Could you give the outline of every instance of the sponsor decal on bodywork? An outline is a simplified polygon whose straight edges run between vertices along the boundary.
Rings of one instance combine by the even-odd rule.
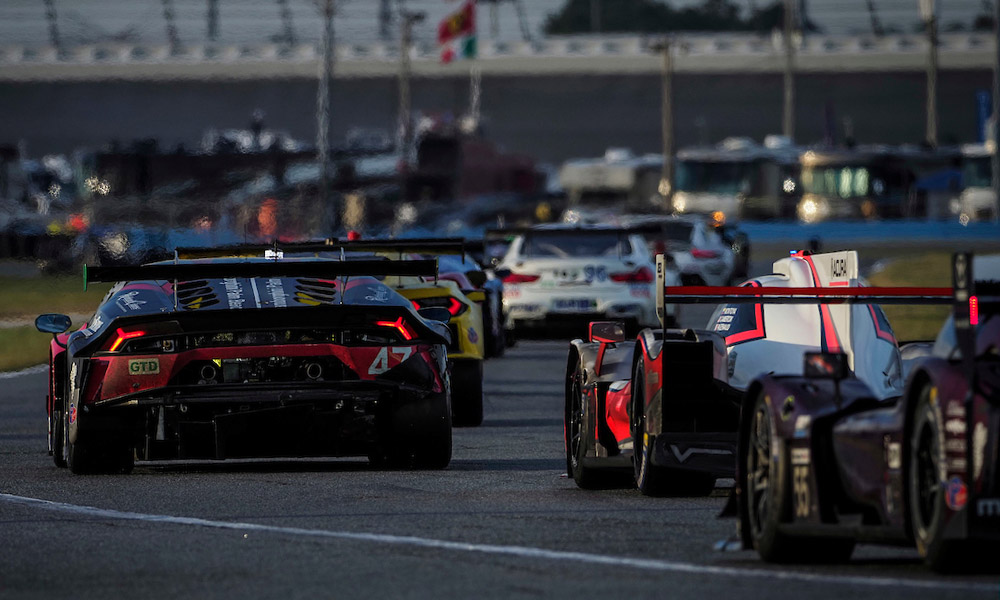
[[[795,513],[796,517],[808,517],[811,511],[810,506],[809,465],[798,465],[793,467],[793,490]]]
[[[156,375],[160,373],[159,358],[151,358],[149,359],[133,359],[128,361],[128,370],[130,375]]]
[[[82,330],[84,337],[89,337],[98,331],[103,325],[103,321],[100,314],[98,312],[90,322],[86,328]]]
[[[703,448],[689,447],[682,451],[680,450],[678,446],[672,444],[671,449],[672,453],[679,463],[684,463],[691,457],[698,454],[707,455],[730,455],[733,453],[729,450],[721,449]]]
[[[135,311],[140,310],[142,305],[146,304],[146,301],[136,299],[136,297],[140,292],[136,290],[123,294],[116,299],[116,304],[122,312]]]
[[[954,435],[961,435],[966,433],[966,425],[964,420],[955,418],[946,421],[944,428],[947,433]]]
[[[793,465],[809,465],[811,462],[810,452],[808,448],[792,448],[791,459]]]
[[[889,437],[886,435],[886,460],[887,466],[890,470],[897,471],[901,469],[902,463],[902,459],[901,444],[898,442],[891,442]]]
[[[287,306],[287,298],[281,279],[277,278],[272,278],[267,281],[267,288],[272,298],[274,306],[279,308],[283,308]]]
[[[972,438],[973,448],[973,470],[974,478],[978,480],[981,477],[984,464],[984,459],[988,436],[987,426],[981,422],[977,422],[974,429]]]
[[[977,516],[982,517],[1000,517],[1000,498],[984,498],[977,501]]]
[[[470,343],[475,344],[479,338],[477,333],[474,328],[470,327],[467,335]]]
[[[799,415],[796,419],[794,429],[794,437],[799,438],[806,437],[811,424],[811,415]]]
[[[957,511],[963,508],[967,502],[967,488],[965,483],[961,478],[956,476],[951,478],[946,484],[945,489],[945,497],[947,506],[952,510]]]
[[[223,282],[230,310],[231,309],[242,309],[245,301],[242,288],[238,280],[234,278],[224,278]]]

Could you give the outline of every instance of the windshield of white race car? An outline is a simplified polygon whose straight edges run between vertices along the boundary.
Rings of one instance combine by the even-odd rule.
[[[589,230],[576,233],[535,232],[526,237],[521,249],[522,256],[533,258],[558,258],[611,256],[628,255],[632,253],[632,247],[627,237],[614,231],[604,232]]]

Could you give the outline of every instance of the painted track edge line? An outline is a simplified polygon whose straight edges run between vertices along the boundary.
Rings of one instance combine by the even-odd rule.
[[[408,536],[310,529],[225,521],[216,521],[193,517],[183,517],[130,512],[71,504],[4,493],[0,493],[0,499],[13,504],[32,506],[44,509],[102,518],[211,528],[358,541],[444,550],[574,562],[635,568],[643,570],[737,577],[765,577],[797,582],[947,590],[996,591],[996,584],[981,584],[970,582],[951,582],[880,577],[842,576],[804,572],[717,566],[661,560],[620,557],[528,547],[469,543]]]
[[[18,371],[0,372],[0,380],[8,379],[16,377],[35,374],[45,372],[49,366],[46,363],[25,368]]]

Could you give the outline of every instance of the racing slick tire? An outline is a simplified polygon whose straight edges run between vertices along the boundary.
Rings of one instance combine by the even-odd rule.
[[[479,426],[483,420],[483,360],[457,360],[453,362],[451,373],[452,409],[453,425],[458,426]]]
[[[446,468],[450,462],[452,454],[452,414],[448,393],[440,393],[420,401],[403,403],[391,409],[382,428],[378,447],[369,454],[370,463],[375,467],[394,469],[417,469],[438,470]]]
[[[932,385],[927,385],[921,390],[914,413],[911,429],[908,433],[909,455],[907,479],[909,511],[913,537],[919,553],[929,567],[937,572],[955,572],[971,567],[969,545],[959,540],[943,540],[945,525],[947,482],[943,480],[944,449],[939,442],[943,439],[943,421],[937,388]]]
[[[51,414],[52,444],[52,451],[53,461],[56,467],[61,468],[66,468],[67,464],[66,455],[64,451],[65,436],[64,431],[64,422],[63,411],[53,409]]]
[[[134,449],[126,443],[118,440],[104,440],[100,443],[80,440],[73,442],[69,439],[69,407],[64,404],[62,424],[62,453],[67,467],[75,474],[128,474],[134,469]]]
[[[842,538],[820,538],[801,536],[791,536],[779,530],[781,523],[789,521],[793,511],[789,481],[789,461],[784,452],[774,452],[775,429],[765,395],[762,391],[755,401],[749,427],[749,438],[745,466],[746,479],[744,483],[747,497],[750,535],[753,546],[765,562],[786,563],[831,563],[847,561],[853,552],[855,540]]]
[[[581,489],[604,489],[615,486],[622,478],[612,471],[585,466],[584,461],[590,442],[588,437],[594,428],[588,417],[584,407],[586,401],[583,393],[582,382],[583,365],[578,362],[569,381],[569,392],[566,398],[564,413],[565,434],[564,441],[567,473]],[[627,485],[627,479],[622,483]]]
[[[633,461],[635,485],[642,494],[649,496],[707,496],[714,488],[715,479],[711,474],[676,470],[654,465],[651,458],[655,447],[655,436],[649,433],[646,419],[644,397],[645,373],[644,359],[640,357],[635,366],[632,377],[631,428],[633,443]]]

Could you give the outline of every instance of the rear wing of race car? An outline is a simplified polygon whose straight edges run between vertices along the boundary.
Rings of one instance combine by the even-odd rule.
[[[664,309],[666,304],[909,304],[949,305],[956,302],[952,287],[916,287],[912,286],[872,287],[849,286],[850,278],[830,284],[811,287],[715,286],[665,286],[665,270],[667,266],[663,255],[656,256],[657,297],[656,307],[658,318],[664,323]]]
[[[404,261],[380,260],[358,260],[342,261],[326,260],[304,261],[271,261],[200,263],[166,263],[131,266],[83,266],[84,290],[90,283],[147,280],[186,281],[198,279],[276,277],[314,277],[323,278],[369,276],[375,277],[392,276],[437,276],[437,259]]]
[[[956,339],[962,355],[963,369],[970,382],[975,375],[976,327],[983,321],[985,316],[1000,313],[1000,280],[977,280],[974,267],[976,261],[971,253],[957,253],[953,256],[952,269],[954,316]]]
[[[463,255],[476,249],[477,245],[462,238],[423,238],[399,239],[342,240],[329,238],[324,240],[301,242],[282,242],[276,241],[270,244],[250,244],[210,247],[179,247],[174,251],[178,259],[235,257],[255,257],[266,256],[276,258],[286,253],[312,254],[338,252],[397,252],[401,254],[454,255]]]

